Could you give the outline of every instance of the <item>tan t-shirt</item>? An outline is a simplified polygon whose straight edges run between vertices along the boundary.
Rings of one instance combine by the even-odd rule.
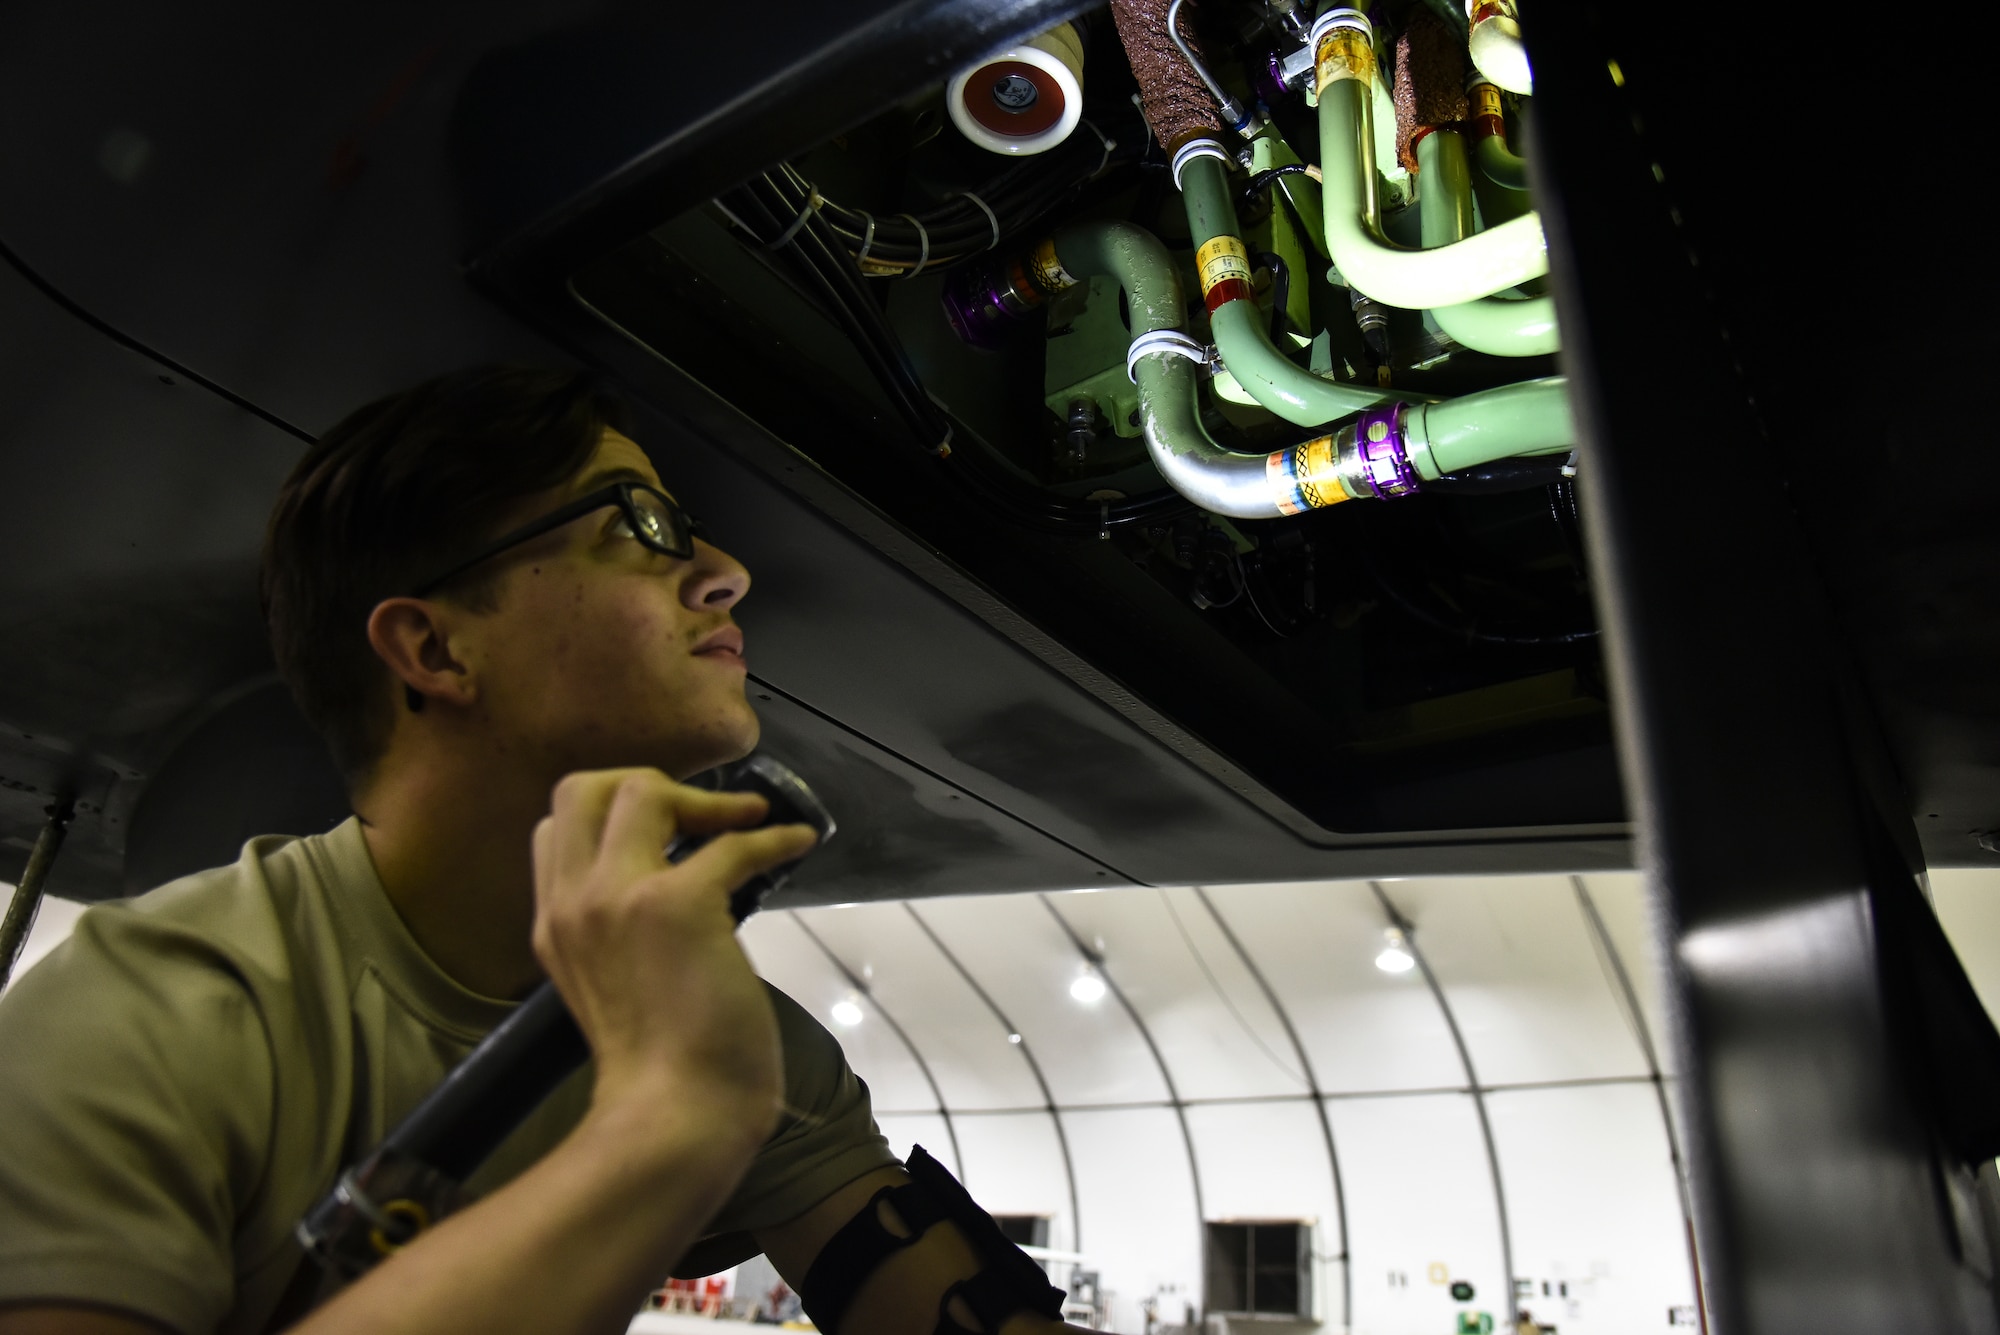
[[[254,839],[237,863],[182,879],[136,899],[84,912],[71,938],[21,978],[0,1005],[0,1304],[61,1299],[131,1309],[187,1335],[254,1335],[266,1327],[302,1260],[292,1229],[346,1165],[372,1146],[513,1008],[460,987],[425,955],[390,904],[355,819],[320,837]],[[757,1252],[746,1232],[794,1218],[851,1180],[895,1160],[873,1123],[867,1092],[830,1034],[794,1002],[771,989],[784,1044],[788,1112],[697,1250],[716,1269]],[[503,1184],[559,1141],[580,1117],[590,1093],[588,1069],[567,1082],[521,1126],[468,1185],[476,1194]]]

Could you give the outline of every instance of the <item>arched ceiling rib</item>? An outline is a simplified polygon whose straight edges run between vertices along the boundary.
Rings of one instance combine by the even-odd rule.
[[[1049,897],[1085,940],[1102,939],[1105,963],[1154,1036],[1183,1099],[1303,1095],[1310,1089],[1281,1025],[1253,978],[1190,890],[1143,890]]]
[[[1076,949],[1036,896],[1022,895],[929,900],[919,906],[919,913],[1013,1021],[1034,1050],[1057,1104],[1063,1108],[1096,1104],[1164,1101],[1168,1093],[1141,1036],[1123,1010],[1108,997],[1090,1006],[1076,1002],[1068,990],[1082,968]]]
[[[813,930],[855,972],[868,971],[872,993],[892,1012],[931,1067],[946,1106],[954,1111],[1040,1106],[1044,1099],[1017,1046],[1008,1042],[1003,1026],[899,903],[870,903],[810,913]]]
[[[1465,1080],[1443,1020],[1422,980],[1413,973],[1387,974],[1372,965],[1384,945],[1385,916],[1364,882],[1314,882],[1277,885],[1212,887],[1207,892],[1289,1011],[1323,1090],[1332,1093],[1461,1088]]]
[[[1606,977],[1572,887],[1565,875],[1441,880],[1402,880],[1384,885],[1405,917],[1416,923],[1423,952],[1456,1016],[1481,1083],[1492,1085],[1649,1075],[1642,1052],[1621,1009],[1614,984]]]
[[[883,1109],[935,1110],[936,1101],[920,1067],[889,1026],[868,1013],[869,1001],[862,999],[864,1019],[853,1027],[841,1026],[831,1018],[831,1007],[855,991],[787,913],[764,913],[751,918],[742,929],[743,944],[759,974],[795,1000],[838,1037],[852,1067],[868,1081],[873,1102]]]

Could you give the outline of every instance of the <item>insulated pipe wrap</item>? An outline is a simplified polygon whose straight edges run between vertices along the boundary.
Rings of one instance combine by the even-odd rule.
[[[1407,28],[1398,39],[1392,98],[1396,114],[1396,141],[1398,157],[1406,171],[1419,170],[1414,144],[1420,132],[1465,121],[1471,112],[1465,90],[1466,64],[1463,40],[1427,9],[1412,10]]]
[[[1204,136],[1220,138],[1224,127],[1213,97],[1198,75],[1180,55],[1167,28],[1166,14],[1170,0],[1112,0],[1111,8],[1115,26],[1139,86],[1143,113],[1156,138],[1172,153],[1189,140]],[[1183,35],[1198,56],[1203,54],[1189,24]],[[1183,4],[1183,17],[1191,6]]]

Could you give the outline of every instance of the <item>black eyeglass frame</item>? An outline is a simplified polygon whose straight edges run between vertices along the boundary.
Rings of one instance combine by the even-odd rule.
[[[408,596],[424,597],[478,565],[510,549],[560,527],[580,517],[611,505],[621,508],[635,538],[650,549],[681,560],[693,559],[695,538],[704,532],[701,522],[659,489],[641,482],[620,481],[591,492],[501,536],[443,572],[418,584]],[[634,496],[642,492],[660,500],[683,540],[677,545],[651,536]]]

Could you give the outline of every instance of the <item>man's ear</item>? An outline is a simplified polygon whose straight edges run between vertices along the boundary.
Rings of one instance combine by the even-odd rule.
[[[445,609],[434,603],[410,597],[394,597],[377,604],[370,614],[366,631],[372,648],[403,686],[410,711],[419,712],[425,700],[434,699],[460,705],[471,704],[477,693],[469,671],[452,653],[449,623]]]

